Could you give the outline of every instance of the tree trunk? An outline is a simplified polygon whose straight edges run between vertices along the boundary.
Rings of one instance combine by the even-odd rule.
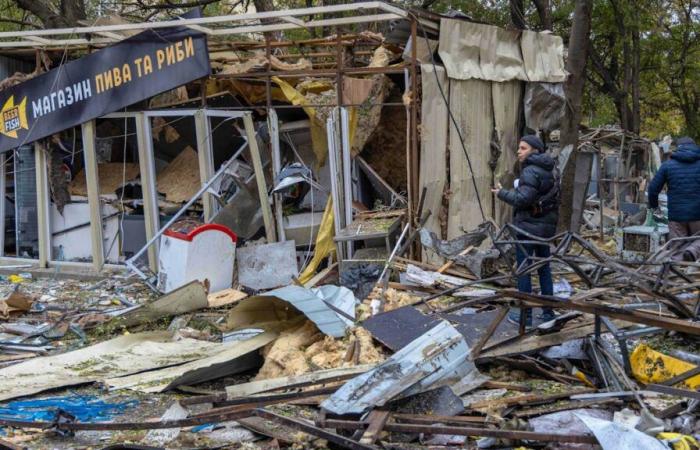
[[[542,30],[552,30],[551,6],[549,0],[532,0],[537,10]]]
[[[526,26],[524,14],[524,0],[510,0],[510,9],[511,21],[514,27],[521,30],[526,29]]]
[[[273,1],[274,0],[253,0],[253,3],[258,13],[270,11],[274,11],[275,7]],[[281,40],[282,37],[281,32],[278,31],[274,32],[268,32],[264,33],[266,39],[273,40]],[[261,19],[261,24],[266,24],[275,23],[276,19]]]
[[[685,121],[684,133],[697,141],[700,141],[700,107],[699,102],[693,102],[696,104],[687,104],[681,105],[681,108]]]
[[[640,81],[641,59],[639,18],[635,17],[635,26],[632,32],[632,50],[633,54],[632,61],[633,65],[632,70],[632,131],[637,134],[639,134],[641,130],[641,108],[640,101],[641,91]]]
[[[580,158],[577,150],[579,135],[579,126],[582,115],[582,102],[591,22],[592,0],[577,0],[570,35],[566,68],[570,75],[566,81],[564,87],[566,98],[566,106],[560,134],[560,144],[562,149],[571,144],[574,150],[562,175],[562,194],[559,218],[559,230],[578,230],[580,217],[572,217],[573,214],[581,209],[583,205],[574,205],[574,196],[578,199],[580,195],[574,195],[575,187],[580,189],[581,183],[575,179],[577,160],[581,168],[581,164],[590,163],[586,158]],[[579,173],[586,172],[579,169]]]
[[[41,21],[44,28],[56,28],[71,27],[79,25],[76,18],[85,18],[85,12],[84,5],[82,0],[64,0],[61,3],[58,11],[50,0],[14,0],[18,7],[34,15]]]

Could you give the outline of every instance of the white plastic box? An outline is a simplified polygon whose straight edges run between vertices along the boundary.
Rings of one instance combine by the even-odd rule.
[[[165,231],[161,239],[159,258],[158,289],[165,294],[194,280],[204,281],[208,279],[210,292],[217,292],[231,287],[233,276],[237,238],[236,234],[225,226],[217,224],[205,224],[195,228],[186,234],[169,230]]]

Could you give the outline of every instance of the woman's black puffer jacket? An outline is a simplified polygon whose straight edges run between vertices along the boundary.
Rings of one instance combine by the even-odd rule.
[[[518,187],[512,190],[501,189],[498,194],[499,199],[509,204],[514,208],[513,225],[536,236],[546,238],[554,236],[556,232],[558,217],[559,195],[552,197],[552,190],[558,181],[555,177],[553,171],[556,163],[552,157],[544,153],[536,153],[528,156],[524,162],[519,180]],[[542,200],[547,200],[542,204]]]

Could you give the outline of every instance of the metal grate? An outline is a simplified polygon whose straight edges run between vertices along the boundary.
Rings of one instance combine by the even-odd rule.
[[[647,253],[651,252],[651,236],[648,234],[643,234],[629,233],[625,232],[623,236],[623,249],[626,251],[640,252]]]

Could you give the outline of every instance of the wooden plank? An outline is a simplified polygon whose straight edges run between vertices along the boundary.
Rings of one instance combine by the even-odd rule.
[[[251,113],[246,113],[243,118],[245,130],[254,170],[258,192],[263,218],[267,242],[270,243],[276,242],[276,239],[272,212],[267,193],[267,186],[256,135]]]
[[[689,370],[667,380],[659,384],[667,386],[672,386],[676,384],[684,381],[693,376],[700,374],[700,366],[697,366]]]
[[[700,400],[700,392],[683,389],[676,388],[659,384],[647,384],[643,389],[669,395],[693,399],[696,400]]]
[[[659,316],[654,314],[631,310],[624,310],[620,308],[605,305],[597,303],[588,303],[577,301],[564,300],[553,296],[544,296],[524,293],[512,290],[501,291],[507,295],[514,298],[525,301],[527,303],[545,307],[560,308],[587,313],[600,315],[629,322],[642,324],[695,335],[700,335],[700,324],[686,320]]]
[[[585,393],[595,392],[595,389],[579,389],[579,390],[560,393],[547,395],[537,394],[530,394],[518,396],[487,400],[471,403],[468,408],[472,410],[487,408],[491,409],[511,406],[516,405],[525,405],[541,403],[551,403],[555,401],[567,398],[573,395]]]
[[[207,294],[206,289],[202,283],[198,281],[193,281],[173,291],[166,294],[154,301],[146,304],[139,308],[121,317],[121,324],[125,326],[133,326],[141,323],[158,320],[167,317],[187,313],[208,307]]]
[[[85,167],[85,174],[87,186],[88,199],[90,214],[90,229],[92,257],[92,264],[96,272],[101,271],[104,264],[104,252],[101,204],[99,186],[99,179],[95,138],[95,120],[82,123],[81,129],[82,133],[83,151]]]
[[[294,428],[258,417],[253,416],[248,418],[238,419],[237,422],[242,426],[254,432],[270,438],[275,439],[281,443],[291,445],[297,443],[306,436],[308,438],[308,434],[300,432]]]
[[[437,271],[439,273],[443,273],[453,265],[455,261],[454,260],[450,260],[440,267]],[[474,247],[472,246],[468,246],[468,247],[458,254],[458,256],[463,256],[470,252]]]
[[[586,337],[594,333],[594,324],[570,329],[566,329],[559,332],[546,335],[532,335],[510,345],[494,348],[480,355],[480,358],[486,358],[512,355],[526,353],[543,348],[561,344],[567,341]],[[622,321],[612,321],[618,328],[630,326],[629,323]]]
[[[338,266],[338,262],[334,262],[326,268],[322,270],[315,275],[306,283],[304,285],[305,288],[309,288],[314,287],[326,277],[331,271],[335,270]]]
[[[231,288],[209,294],[207,298],[208,303],[210,308],[220,307],[232,304],[237,302],[248,297],[247,293]]]
[[[372,369],[375,365],[361,365],[361,366],[333,369],[318,371],[300,375],[256,381],[228,386],[226,388],[227,397],[232,398],[248,396],[254,394],[287,388],[289,389],[317,384],[327,383],[347,379]]]
[[[359,442],[366,445],[373,445],[379,438],[384,426],[389,418],[391,412],[384,410],[374,410],[369,413],[368,419],[369,425],[362,436]]]
[[[497,328],[509,312],[509,308],[503,307],[499,310],[498,314],[492,321],[477,342],[471,349],[470,359],[474,360],[479,356],[483,348],[486,343],[491,337]]]

